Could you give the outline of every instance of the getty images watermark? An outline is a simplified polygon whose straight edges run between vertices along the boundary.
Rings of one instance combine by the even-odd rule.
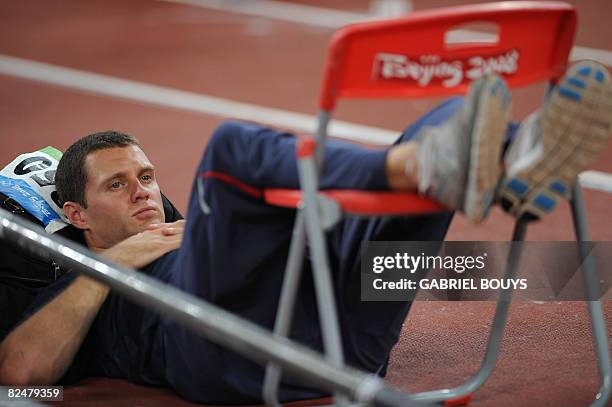
[[[514,300],[564,301],[612,299],[612,242],[384,242],[364,242],[362,247],[361,270],[361,301],[461,300],[496,300],[503,290],[512,290]],[[512,263],[516,266],[512,275],[507,273]],[[590,273],[590,278],[585,280],[585,271]],[[589,290],[584,287],[588,282]]]

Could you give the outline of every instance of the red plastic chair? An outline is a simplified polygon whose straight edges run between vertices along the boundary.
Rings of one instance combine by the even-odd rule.
[[[315,137],[299,140],[297,151],[301,190],[268,189],[263,195],[269,204],[298,209],[282,292],[275,325],[275,334],[286,336],[289,330],[295,296],[298,289],[306,240],[310,248],[326,357],[332,363],[343,365],[342,349],[323,230],[330,227],[343,215],[379,216],[384,215],[418,215],[446,210],[442,205],[412,193],[359,191],[353,190],[318,190],[318,176],[321,170],[328,124],[339,100],[351,98],[379,99],[386,98],[418,98],[465,94],[471,81],[490,71],[502,76],[511,88],[545,81],[554,84],[565,72],[574,37],[577,18],[575,9],[569,4],[559,2],[511,1],[429,10],[394,19],[350,25],[337,31],[330,42],[320,94],[318,124]],[[510,292],[508,298],[498,304],[485,359],[478,373],[464,384],[454,389],[416,394],[413,399],[427,402],[466,403],[475,389],[485,381],[495,365],[507,316]],[[484,23],[497,27],[494,41],[450,43],[448,35],[470,23]],[[278,405],[276,393],[282,371],[272,363],[267,366],[264,387],[264,399],[270,405]],[[519,220],[516,224],[513,240],[523,240],[527,221]],[[506,276],[511,277],[516,271],[520,252],[511,252],[511,261]]]
[[[317,145],[317,161],[322,155],[329,121],[339,99],[348,98],[382,99],[387,98],[422,98],[465,94],[471,81],[481,76],[485,71],[500,74],[511,88],[546,80],[555,83],[566,70],[569,53],[572,47],[576,23],[576,12],[569,4],[557,2],[501,2],[481,5],[455,7],[417,12],[402,18],[350,25],[337,31],[330,42],[319,100],[319,122],[315,138]],[[411,193],[377,194],[343,190],[322,192],[334,195],[335,200],[352,211],[369,214],[417,214],[441,210],[443,206]],[[470,42],[449,44],[445,35],[467,24],[482,22],[493,24],[498,28],[497,42]],[[265,191],[265,200],[272,204],[296,208],[301,199],[300,193],[277,189]],[[416,73],[414,68],[446,65],[447,74],[431,78]],[[462,65],[461,71],[454,69],[458,64]]]

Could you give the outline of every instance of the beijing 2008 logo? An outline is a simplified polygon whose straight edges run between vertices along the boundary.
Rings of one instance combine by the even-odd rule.
[[[489,56],[472,56],[466,59],[444,60],[438,55],[424,55],[414,58],[405,55],[388,53],[378,53],[374,59],[373,75],[374,79],[400,79],[413,80],[420,86],[424,87],[429,85],[434,81],[440,81],[442,86],[449,88],[461,84],[465,78],[471,81],[489,73],[502,74],[513,74],[518,70],[519,56],[518,50],[513,49],[501,54]]]

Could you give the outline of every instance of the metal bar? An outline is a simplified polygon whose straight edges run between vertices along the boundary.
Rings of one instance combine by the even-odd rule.
[[[319,211],[317,195],[318,189],[318,183],[316,163],[313,156],[298,159],[298,166],[302,190],[303,208],[307,238],[312,254],[311,258],[318,311],[326,358],[331,363],[340,368],[344,365],[344,356],[335,300],[335,295],[331,278],[331,272],[323,228]],[[339,394],[335,394],[336,402],[340,405],[345,405],[349,402]]]
[[[295,302],[299,285],[304,258],[305,240],[304,218],[302,210],[300,208],[296,215],[289,254],[282,286],[274,328],[274,334],[278,336],[287,337],[291,326]],[[282,375],[282,371],[279,365],[272,363],[267,363],[263,387],[263,398],[266,404],[270,406],[280,406],[278,398],[278,388]]]
[[[512,295],[513,289],[502,289],[497,304],[489,336],[486,352],[480,367],[478,371],[470,378],[462,384],[454,388],[431,391],[414,394],[408,397],[414,400],[432,402],[439,402],[463,397],[472,393],[478,389],[488,378],[494,369],[499,355]],[[511,249],[508,256],[508,264],[506,269],[505,278],[514,278],[517,274],[519,268],[521,253],[521,243],[511,245]],[[513,242],[523,242],[527,228],[527,221],[523,220],[517,220],[513,234]]]
[[[328,126],[331,119],[331,113],[323,110],[318,113],[317,124],[315,135],[316,148],[315,155],[315,159],[317,172],[318,176],[322,174],[324,163],[324,158],[326,143]]]
[[[587,301],[587,304],[592,328],[593,338],[596,353],[600,379],[600,387],[591,406],[592,407],[602,407],[606,405],[611,393],[612,380],[612,376],[608,336],[607,329],[600,300]],[[580,243],[590,240],[583,199],[580,182],[579,180],[574,186],[572,193],[571,205],[576,237],[579,247],[582,263],[583,276],[587,299],[600,298],[600,293],[597,274],[595,272],[595,267],[592,256],[586,253],[586,248]]]
[[[264,364],[269,360],[281,366],[286,370],[304,379],[304,381],[327,391],[339,392],[358,402],[370,403],[383,406],[420,406],[424,404],[413,403],[406,397],[399,397],[401,404],[385,404],[387,399],[398,392],[385,385],[380,378],[346,366],[339,368],[328,363],[316,352],[288,339],[277,337],[261,327],[253,323],[171,286],[131,269],[113,264],[107,260],[68,240],[56,235],[49,235],[41,228],[0,208],[0,240],[10,240],[27,251],[47,258],[50,253],[60,266],[77,270],[109,286],[116,292],[149,309],[154,310],[191,328],[213,341],[246,357]]]

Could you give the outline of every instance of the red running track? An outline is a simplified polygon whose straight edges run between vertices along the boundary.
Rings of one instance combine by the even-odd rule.
[[[26,0],[18,2],[0,1],[0,54],[270,107],[314,115],[322,61],[332,29],[157,1],[58,0],[53,2]],[[223,117],[183,111],[123,100],[0,75],[0,136],[3,143],[0,162],[7,162],[20,153],[51,144],[63,150],[76,138],[94,131],[115,128],[137,135],[157,167],[163,190],[184,211],[193,174],[211,131],[232,112]],[[568,302],[537,304],[517,301],[512,306],[500,363],[489,381],[474,395],[473,406],[587,406],[597,389],[597,375],[585,304]],[[457,385],[477,368],[485,344],[493,303],[417,302],[409,316],[399,343],[393,352],[388,381],[410,392]],[[101,405],[188,405],[165,390],[144,388],[121,381],[94,379],[66,391],[66,401],[60,405],[88,406]],[[340,119],[399,130],[439,101],[395,101],[385,105],[351,102],[339,110]],[[608,0],[574,1],[580,12],[577,45],[610,50],[612,5]],[[513,220],[496,209],[485,224],[475,227],[457,215],[449,233],[449,240],[507,240],[511,234]],[[609,195],[587,190],[586,197],[592,240],[612,240]],[[563,205],[550,216],[529,229],[529,240],[571,240],[573,235],[568,205]],[[538,106],[542,87],[514,92],[515,117],[520,118]],[[349,1],[304,0],[299,3],[360,12],[367,12],[367,0]],[[592,168],[612,172],[612,149],[610,145]],[[415,9],[463,3],[449,0],[414,0]],[[609,302],[604,303],[608,328],[612,323],[612,308]]]

